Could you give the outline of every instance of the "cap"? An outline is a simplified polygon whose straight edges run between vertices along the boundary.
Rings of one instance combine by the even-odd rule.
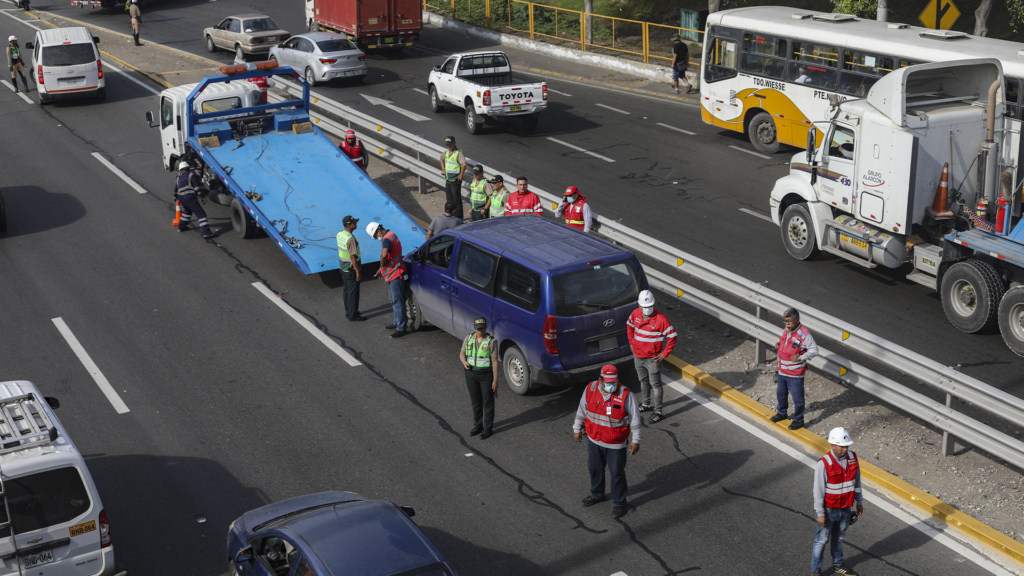
[[[485,327],[487,326],[487,321],[485,317],[483,316],[479,316],[474,319],[474,328]]]
[[[503,176],[499,175],[495,175],[492,179],[489,180],[489,183],[493,183],[502,182],[503,184]]]
[[[367,224],[366,229],[367,234],[372,238],[374,237],[376,232],[382,225],[378,222],[371,222]]]
[[[602,367],[600,375],[603,380],[607,381],[611,381],[618,382],[618,373],[617,368],[613,365],[608,364]]]
[[[453,136],[447,136],[445,140],[446,145],[447,144],[454,143],[455,141],[455,137]]]
[[[579,194],[579,191],[577,187],[573,186],[568,186],[564,192],[564,196],[569,196],[575,194]]]
[[[853,444],[853,442],[849,434],[845,428],[841,427],[836,427],[831,430],[828,436],[828,440],[829,444],[841,446],[849,446]]]
[[[481,174],[483,173],[483,169],[482,165],[477,164],[479,165],[474,166],[472,170],[472,173],[477,174]]]
[[[680,35],[676,34],[669,39],[672,41],[680,41],[681,39]]]
[[[655,300],[651,291],[649,290],[644,290],[639,293],[638,302],[639,306],[644,307],[649,307],[654,306]]]
[[[13,35],[12,34],[9,38],[9,41],[16,41],[17,39],[17,37]]]
[[[349,224],[358,223],[359,219],[355,218],[354,217],[350,215],[346,215],[343,219],[343,224],[344,226],[348,226]]]
[[[350,130],[352,129],[346,131],[345,136],[346,138],[351,137],[355,137],[355,133],[354,130]]]
[[[181,162],[180,162],[178,166],[178,170],[183,170],[189,168],[189,164],[187,162],[183,161]]]

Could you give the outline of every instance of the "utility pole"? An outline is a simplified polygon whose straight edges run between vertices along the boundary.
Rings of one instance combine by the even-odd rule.
[[[877,21],[886,22],[887,20],[887,0],[878,0],[877,11]]]
[[[586,42],[589,46],[593,44],[593,19],[591,15],[593,12],[593,0],[584,0],[584,11],[586,14],[585,18],[586,34]]]

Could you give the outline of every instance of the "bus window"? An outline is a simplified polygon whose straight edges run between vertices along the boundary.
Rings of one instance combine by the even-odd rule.
[[[737,42],[721,38],[715,38],[709,45],[709,51],[706,68],[705,81],[709,82],[714,82],[736,76],[737,72],[738,46]]]
[[[792,44],[793,49],[792,58],[797,65],[790,65],[790,79],[794,82],[811,86],[823,88],[827,90],[835,90],[836,84],[836,69],[839,54],[835,48],[830,46],[823,46],[795,40]]]
[[[1005,116],[1015,118],[1019,117],[1018,109],[1020,84],[1019,80],[1007,78],[1005,81]]]
[[[858,97],[866,97],[869,89],[878,79],[892,71],[893,67],[893,58],[848,50],[844,50],[841,76],[840,81],[840,91]]]
[[[786,63],[784,59],[786,55],[786,40],[758,34],[744,34],[744,53],[742,61],[742,69],[746,72],[781,80],[785,75]],[[781,56],[781,58],[773,58],[769,56]]]

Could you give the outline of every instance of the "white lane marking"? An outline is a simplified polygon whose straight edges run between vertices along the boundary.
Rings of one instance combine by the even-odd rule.
[[[624,572],[620,571],[611,575],[612,576],[629,576]]]
[[[161,92],[154,88],[135,78],[126,70],[116,68],[107,62],[103,60],[104,71],[111,71],[119,73],[126,78],[154,94],[158,94]]]
[[[383,106],[391,110],[401,114],[417,122],[430,120],[430,118],[405,110],[395,105],[390,101],[361,93],[360,95],[375,106]]]
[[[118,414],[129,413],[129,409],[113,388],[75,336],[68,327],[61,317],[51,319],[68,344],[97,384],[100,389],[110,402]]]
[[[669,129],[683,133],[689,135],[696,135],[696,133],[666,124],[658,122],[657,125]]]
[[[744,208],[740,208],[739,211],[743,212],[750,215],[761,219],[769,222],[775,225],[775,223],[770,216],[748,209]]]
[[[600,107],[620,113],[626,115],[630,115],[631,113],[626,111],[609,106],[603,104],[597,103],[594,104],[599,107]]]
[[[548,137],[547,139],[554,142],[587,154],[609,162],[615,162],[615,160],[609,158],[565,142],[554,138]]]
[[[767,431],[753,424],[749,419],[723,407],[720,402],[713,401],[696,392],[693,384],[671,372],[663,371],[663,376],[670,388],[694,401],[757,438],[811,468],[816,466],[817,460],[806,453],[782,442]],[[892,504],[888,500],[868,489],[864,489],[863,493],[866,500],[879,509],[888,513],[974,563],[983,569],[1000,576],[1012,576],[1014,574],[956,539],[949,534],[926,523],[923,518],[919,518]]]
[[[732,145],[731,144],[730,148],[756,156],[766,159],[771,159],[770,156],[765,155]]]
[[[693,104],[676,100],[639,93],[632,91],[621,90],[601,85],[566,79],[567,78],[559,78],[559,83],[568,83],[591,88],[595,88],[628,96],[632,99],[639,98],[645,99],[666,104],[673,104],[695,108],[700,108],[700,104]],[[515,71],[519,74],[528,75],[544,79],[542,74],[520,70]]]
[[[34,104],[34,102],[24,93],[20,91],[16,93],[25,101],[30,104]],[[9,82],[3,79],[2,83],[8,87],[12,92],[17,89]]]
[[[311,322],[300,314],[293,308],[261,282],[256,282],[252,284],[259,292],[265,296],[282,310],[290,317],[333,352],[351,366],[360,366],[361,362],[356,359],[333,340],[314,326]]]
[[[547,91],[567,97],[572,97],[572,95],[567,93],[563,92],[553,89],[549,86]]]
[[[42,30],[42,28],[28,22],[17,17],[12,14],[8,13],[8,11],[2,11],[3,14],[10,17],[18,22],[37,30]]]
[[[92,155],[114,173],[139,193],[144,195],[148,191],[142,187],[125,174],[125,173],[97,152],[93,152]]]
[[[429,93],[426,91],[422,89],[418,88],[414,88],[413,91],[429,96]]]

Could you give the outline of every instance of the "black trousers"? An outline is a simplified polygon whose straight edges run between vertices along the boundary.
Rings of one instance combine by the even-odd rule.
[[[474,417],[474,428],[482,427],[483,431],[488,432],[492,431],[495,409],[494,394],[491,388],[493,380],[493,371],[489,369],[485,371],[465,370],[467,388],[470,396]]]
[[[454,215],[460,219],[464,219],[462,191],[462,182],[446,180],[446,200],[453,203],[456,208]]]
[[[488,217],[487,213],[481,214],[481,212],[477,210],[471,210],[471,221],[476,221],[484,219]],[[488,211],[489,213],[489,208]]]
[[[343,269],[340,270],[344,283],[343,292],[343,298],[346,318],[350,320],[359,316],[360,286],[356,279],[356,271],[354,267],[351,267],[351,262],[346,262],[350,265],[347,270]]]
[[[610,472],[611,480],[611,493],[614,505],[625,505],[628,486],[625,470],[628,449],[625,447],[616,449],[603,447],[596,444],[588,438],[588,466],[591,482],[591,498],[600,499],[605,496],[605,467]]]

